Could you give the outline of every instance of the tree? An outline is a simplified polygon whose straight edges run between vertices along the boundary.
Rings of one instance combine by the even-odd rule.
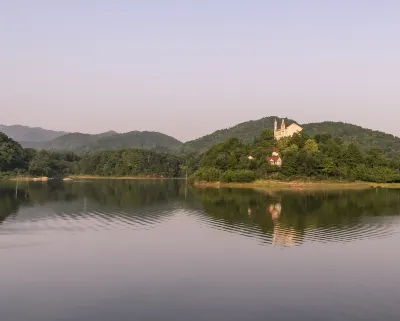
[[[335,167],[335,165],[333,159],[329,157],[327,157],[323,159],[322,170],[323,173],[327,176],[329,176],[334,173]]]
[[[318,145],[313,139],[309,139],[305,142],[304,147],[304,149],[306,153],[311,155],[312,154],[316,154],[318,151]]]
[[[350,167],[354,167],[358,165],[358,164],[362,164],[364,161],[363,156],[360,151],[356,145],[352,143],[352,144],[349,145],[343,156],[343,160],[346,165]]]
[[[3,133],[0,133],[0,172],[3,171],[3,172],[12,171],[19,168],[20,169],[25,168],[25,163],[23,150],[20,144],[13,140]]]

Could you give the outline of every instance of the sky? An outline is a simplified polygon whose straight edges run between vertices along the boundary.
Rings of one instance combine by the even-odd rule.
[[[75,132],[96,133],[112,130],[123,132],[134,130],[158,131],[186,141],[241,122],[273,115],[292,118],[300,123],[330,120],[348,122],[400,136],[400,1],[370,0],[284,0],[280,1],[256,0],[168,0],[125,1],[37,0],[0,0],[0,124],[19,124]]]

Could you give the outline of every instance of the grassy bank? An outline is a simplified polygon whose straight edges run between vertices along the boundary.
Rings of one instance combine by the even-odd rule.
[[[288,189],[292,190],[313,189],[364,189],[373,187],[392,188],[400,188],[400,183],[385,183],[381,184],[379,183],[358,181],[354,182],[342,181],[288,181],[266,180],[258,180],[251,183],[232,183],[210,182],[194,182],[194,185],[198,187],[216,187],[247,188],[270,189]]]

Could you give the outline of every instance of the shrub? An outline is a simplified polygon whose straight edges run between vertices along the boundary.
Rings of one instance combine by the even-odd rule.
[[[254,172],[250,170],[228,170],[221,175],[221,181],[226,183],[233,182],[238,182],[242,183],[253,182],[256,178],[256,176]]]
[[[202,167],[204,168],[200,168],[192,175],[191,180],[200,181],[204,181],[211,182],[218,181],[221,175],[221,170],[211,167]]]

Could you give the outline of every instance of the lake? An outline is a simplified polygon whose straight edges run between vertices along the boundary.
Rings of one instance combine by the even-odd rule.
[[[55,321],[196,320],[352,320],[400,320],[400,190],[375,189],[338,191],[259,191],[247,189],[211,188],[194,188],[179,180],[141,181],[106,181],[29,183],[1,183],[0,188],[0,321]]]

